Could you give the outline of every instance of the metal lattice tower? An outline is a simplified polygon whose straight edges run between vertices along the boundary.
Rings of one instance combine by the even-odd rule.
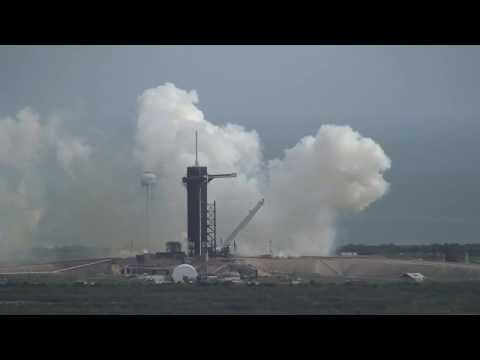
[[[207,206],[207,243],[209,251],[210,254],[215,255],[217,247],[216,242],[216,202],[214,201],[213,203],[209,203]]]

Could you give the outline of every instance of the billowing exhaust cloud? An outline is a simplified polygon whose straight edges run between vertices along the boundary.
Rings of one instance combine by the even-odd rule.
[[[39,115],[27,107],[17,113],[15,118],[0,118],[0,209],[1,213],[0,222],[0,235],[2,255],[7,255],[12,250],[31,245],[46,204],[42,199],[41,183],[44,170],[52,167],[51,156],[55,153],[58,160],[52,164],[61,168],[67,173],[74,177],[74,167],[80,163],[87,162],[91,152],[90,147],[80,139],[68,137],[62,130],[58,117],[53,116],[45,121],[41,120]]]
[[[268,161],[263,160],[260,140],[257,133],[232,124],[217,126],[206,120],[203,114],[197,107],[198,97],[195,91],[186,92],[168,83],[156,88],[146,90],[138,99],[138,112],[135,156],[145,169],[157,172],[159,176],[159,186],[163,199],[163,210],[156,230],[170,239],[179,239],[186,226],[185,189],[179,184],[186,167],[194,163],[193,133],[196,129],[200,133],[199,160],[202,165],[208,166],[211,173],[236,171],[239,176],[235,179],[216,180],[209,184],[210,200],[217,199],[219,234],[226,236],[260,198],[265,197],[265,205],[251,224],[239,236],[239,252],[252,254],[265,253],[270,238],[276,251],[291,255],[308,254],[326,255],[331,251],[335,236],[335,218],[339,212],[354,212],[361,211],[385,194],[389,185],[383,178],[383,172],[390,168],[390,161],[378,144],[345,126],[322,125],[316,135],[303,138],[292,148],[285,150],[282,158]]]
[[[95,131],[83,137],[70,135],[68,122],[58,114],[43,118],[27,107],[13,118],[0,116],[0,257],[6,257],[15,249],[51,245],[76,245],[108,247],[116,251],[133,247],[137,251],[144,249],[144,195],[140,186],[140,176],[143,170],[155,171],[159,177],[154,192],[151,228],[154,250],[163,250],[167,241],[182,241],[186,247],[186,191],[181,181],[187,167],[194,164],[194,131],[199,132],[199,163],[209,167],[210,173],[237,172],[239,177],[232,179],[216,179],[209,184],[209,199],[217,201],[217,237],[226,237],[262,197],[266,203],[250,224],[238,236],[238,251],[244,254],[265,254],[270,239],[275,253],[322,255],[331,252],[335,237],[335,219],[339,213],[361,211],[383,196],[389,188],[382,175],[390,166],[390,161],[378,144],[345,126],[322,125],[315,136],[306,136],[276,159],[268,160],[263,158],[261,142],[257,133],[234,124],[215,125],[207,120],[197,106],[198,97],[195,91],[185,91],[170,83],[161,86],[144,91],[137,100],[138,112],[135,122],[134,142],[123,139],[94,138]]]
[[[61,165],[63,169],[73,176],[73,164],[77,161],[83,161],[87,160],[90,156],[91,152],[91,148],[81,140],[76,139],[72,139],[69,141],[59,140],[57,147],[57,160]]]
[[[383,196],[388,189],[388,183],[382,178],[382,173],[390,167],[390,162],[378,144],[354,131],[350,127],[344,126],[322,125],[314,137],[310,136],[304,138],[292,148],[286,150],[282,159],[269,160],[267,169],[269,181],[265,189],[265,197],[268,201],[262,214],[264,219],[269,223],[270,235],[279,250],[287,254],[314,254],[325,255],[331,252],[335,234],[335,218],[339,212],[357,212],[363,210],[373,202]],[[257,225],[257,233],[261,230]]]

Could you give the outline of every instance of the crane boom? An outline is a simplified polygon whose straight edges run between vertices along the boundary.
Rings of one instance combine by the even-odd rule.
[[[249,213],[243,220],[233,231],[227,238],[224,243],[223,248],[223,250],[228,252],[231,243],[242,229],[247,225],[258,211],[263,205],[264,203],[264,199],[261,199],[256,205],[254,208],[249,211]]]

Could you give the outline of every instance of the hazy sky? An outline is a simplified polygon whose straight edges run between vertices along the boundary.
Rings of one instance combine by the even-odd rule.
[[[477,227],[480,211],[480,201],[477,140],[480,134],[480,46],[447,46],[112,46],[0,46],[0,117],[12,116],[27,105],[42,115],[61,110],[75,113],[78,128],[106,130],[112,137],[133,142],[137,97],[146,89],[168,82],[187,90],[195,89],[199,96],[199,107],[210,121],[216,124],[236,123],[257,131],[262,139],[266,158],[281,156],[282,150],[297,143],[301,137],[316,133],[320,125],[327,123],[351,126],[365,136],[373,138],[392,160],[392,169],[384,176],[391,184],[390,192],[363,213],[340,220],[338,231],[339,240],[346,242],[480,242]]]

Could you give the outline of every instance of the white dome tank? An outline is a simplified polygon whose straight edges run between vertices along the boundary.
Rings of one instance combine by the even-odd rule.
[[[141,180],[142,185],[144,186],[153,185],[156,183],[157,179],[157,177],[155,173],[149,171],[145,171],[142,175]]]
[[[188,264],[181,264],[174,268],[172,275],[172,278],[175,283],[182,282],[184,282],[184,278],[186,278],[189,280],[196,280],[198,275],[196,269],[192,266]]]

